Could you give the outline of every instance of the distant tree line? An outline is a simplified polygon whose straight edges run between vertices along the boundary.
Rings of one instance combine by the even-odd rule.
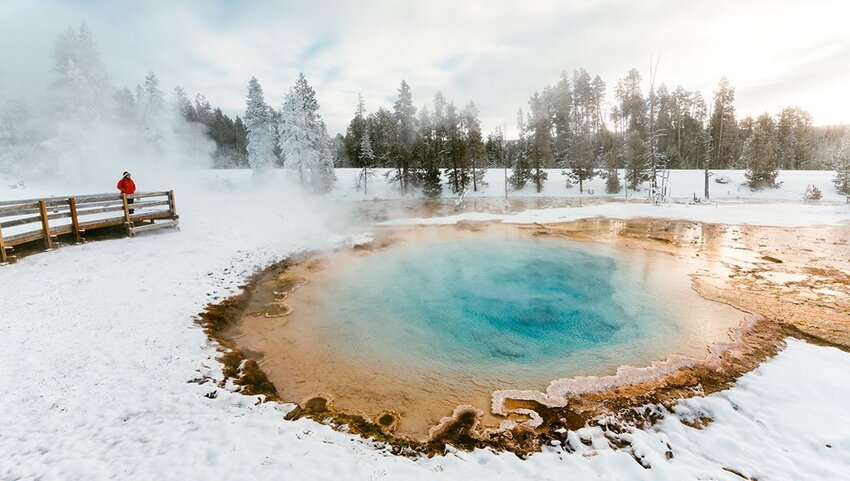
[[[420,187],[426,196],[439,196],[443,188],[442,177],[445,172],[448,187],[456,194],[468,188],[476,190],[484,185],[484,169],[487,165],[478,110],[472,102],[460,109],[439,91],[432,100],[431,111],[426,104],[419,109],[414,106],[411,89],[403,80],[398,90],[398,96],[391,110],[383,107],[367,114],[364,99],[359,97],[355,113],[344,135],[337,142],[339,165],[360,168],[359,182],[365,183],[372,176],[374,168],[388,168],[387,177],[405,193]]]
[[[478,112],[472,103],[460,110],[438,91],[430,110],[424,105],[417,114],[409,85],[403,81],[392,109],[381,107],[369,114],[361,97],[344,136],[336,136],[335,165],[362,169],[359,178],[368,179],[374,167],[393,169],[388,175],[405,192],[416,185],[432,196],[440,193],[441,172],[445,174],[447,186],[457,193],[468,187],[477,190],[483,180],[483,167],[510,167],[510,183],[517,190],[530,183],[537,192],[542,191],[547,180],[547,169],[560,169],[583,191],[585,183],[598,175],[606,179],[607,192],[618,192],[624,187],[635,190],[659,171],[669,169],[705,169],[707,176],[709,169],[745,169],[752,188],[774,187],[779,169],[846,169],[846,147],[850,129],[843,127],[813,128],[811,114],[797,107],[785,107],[777,113],[739,119],[734,111],[735,90],[724,76],[720,80],[711,103],[707,103],[700,93],[679,87],[671,91],[666,85],[651,86],[649,92],[642,91],[642,74],[634,68],[615,84],[613,105],[606,102],[606,83],[598,76],[579,68],[570,75],[564,72],[556,83],[532,94],[526,110],[520,109],[517,116],[517,138],[508,140],[500,127],[482,138]]]

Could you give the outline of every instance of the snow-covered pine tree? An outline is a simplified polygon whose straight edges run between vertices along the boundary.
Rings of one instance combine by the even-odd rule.
[[[745,175],[751,188],[756,189],[767,187],[775,187],[778,173],[778,162],[776,134],[776,124],[769,114],[763,113],[755,122],[751,136],[745,141],[742,156],[748,167]]]
[[[333,164],[335,168],[346,168],[352,166],[352,161],[349,157],[346,148],[345,139],[343,135],[339,133],[333,138]]]
[[[272,168],[275,162],[274,145],[274,135],[269,108],[265,101],[262,88],[256,78],[252,77],[249,83],[245,117],[245,126],[247,130],[247,141],[248,163],[253,172],[253,179],[262,180],[268,170]]]
[[[195,119],[196,115],[194,108],[185,90],[181,86],[176,86],[172,95],[172,111],[180,118],[187,121],[192,121]]]
[[[159,87],[159,81],[154,72],[150,70],[145,78],[143,89],[143,101],[140,106],[142,110],[142,121],[146,139],[157,149],[161,149],[164,138],[166,134],[165,129],[169,126],[168,119],[165,115],[165,101],[164,94]]]
[[[280,111],[281,117],[279,130],[280,134],[280,146],[284,159],[284,167],[290,170],[297,171],[302,185],[304,184],[310,168],[316,161],[318,154],[316,147],[318,140],[308,124],[306,111],[295,90],[291,89],[286,96]]]
[[[318,112],[319,106],[314,92],[302,72],[286,96],[280,111],[279,138],[279,146],[284,158],[284,167],[298,172],[300,180],[303,186],[308,176],[313,188],[319,192],[328,192],[336,179],[333,166],[333,148],[325,126]]]
[[[213,110],[208,100],[200,93],[195,96],[194,104],[195,110],[197,117],[195,120],[207,126],[211,121],[213,116]]]
[[[835,153],[834,162],[834,167],[836,171],[836,175],[834,179],[836,190],[845,195],[850,196],[850,135],[845,135],[838,148]]]
[[[319,131],[318,136],[319,140],[318,151],[318,156],[315,163],[311,168],[311,180],[314,191],[320,193],[326,193],[332,190],[336,180],[333,158],[333,144],[332,140],[328,134],[324,123],[319,117]]]
[[[361,182],[362,182],[365,196],[367,193],[367,189],[368,179],[374,176],[374,164],[375,156],[372,147],[368,127],[367,127],[361,140],[360,148],[358,154],[358,164],[360,167],[360,171],[358,175],[358,189]]]
[[[89,122],[105,118],[111,112],[112,88],[89,29],[84,22],[77,31],[70,27],[56,40],[53,56],[56,79],[52,87],[55,101],[54,112],[66,120],[77,122]]]

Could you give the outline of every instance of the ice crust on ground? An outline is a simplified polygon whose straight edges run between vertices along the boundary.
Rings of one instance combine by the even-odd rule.
[[[203,171],[177,175],[153,185],[140,181],[140,190],[175,189],[182,230],[152,232],[133,239],[119,239],[61,248],[20,259],[17,264],[0,267],[0,413],[0,479],[263,479],[283,476],[305,479],[465,479],[499,476],[508,479],[741,480],[733,471],[761,480],[846,480],[850,474],[850,382],[850,353],[791,339],[783,352],[743,377],[728,391],[682,401],[653,428],[626,433],[641,466],[627,450],[612,450],[598,428],[585,428],[570,434],[572,455],[555,446],[524,461],[509,453],[451,451],[446,457],[415,459],[391,456],[366,441],[309,420],[283,421],[289,406],[259,402],[260,398],[188,381],[202,376],[221,377],[215,349],[192,319],[207,302],[233,294],[253,269],[301,250],[364,240],[364,227],[352,224],[341,204],[356,197],[344,186],[346,171],[339,172],[340,186],[330,198],[303,197],[293,186],[274,180],[258,191],[249,184],[250,172]],[[793,225],[837,224],[850,220],[850,206],[783,202],[659,207],[617,204],[566,209],[573,218],[601,215],[676,217],[686,214],[695,220]],[[2,178],[0,199],[109,191],[111,186],[32,184],[12,190]],[[758,200],[796,200],[797,173],[782,173],[783,187]],[[702,430],[688,427],[681,418],[708,416],[715,420]],[[841,201],[820,181],[826,200]],[[540,212],[536,216],[561,218],[562,212]],[[697,171],[688,182],[702,181]],[[732,172],[733,185],[743,175]]]

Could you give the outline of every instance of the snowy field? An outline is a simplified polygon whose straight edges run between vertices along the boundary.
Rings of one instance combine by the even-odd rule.
[[[204,171],[164,174],[134,171],[140,190],[175,189],[182,230],[152,232],[135,238],[93,242],[29,256],[0,270],[0,413],[0,479],[264,479],[273,477],[307,479],[504,479],[741,480],[738,474],[760,480],[850,480],[850,382],[850,354],[789,339],[787,348],[726,391],[682,402],[654,428],[630,433],[634,454],[652,469],[643,468],[628,451],[611,449],[599,430],[587,428],[570,437],[577,452],[569,455],[556,446],[522,461],[513,454],[451,452],[444,457],[414,460],[391,456],[367,442],[309,420],[283,421],[287,407],[188,381],[203,376],[221,377],[215,349],[192,319],[210,301],[233,294],[253,269],[303,249],[329,247],[361,236],[370,229],[351,214],[351,201],[365,198],[353,189],[355,171],[338,169],[337,189],[328,197],[304,196],[277,171],[257,190],[246,171]],[[622,218],[648,215],[710,221],[794,226],[836,224],[850,222],[850,207],[831,185],[832,172],[781,172],[782,188],[754,193],[742,186],[743,172],[727,172],[732,184],[711,184],[713,205],[618,203],[530,212],[499,218],[519,222],[561,220],[602,215]],[[0,179],[0,199],[113,191],[114,181],[94,179],[69,185],[24,182],[25,188],[11,188],[19,179]],[[670,183],[674,197],[684,201],[702,192],[701,171],[674,171]],[[566,189],[554,170],[542,196],[579,196],[577,187]],[[489,187],[478,195],[503,196],[502,170],[488,172]],[[379,175],[367,199],[400,197]],[[716,420],[703,430],[687,427],[679,418],[704,414]],[[824,201],[806,205],[801,199],[807,183],[823,189]],[[598,178],[588,185],[599,196],[605,188]],[[588,447],[578,438],[591,439]]]
[[[745,199],[750,200],[778,200],[801,201],[808,185],[814,185],[821,189],[824,201],[845,203],[846,196],[837,192],[833,186],[834,171],[781,171],[777,179],[781,188],[752,191],[746,184],[745,170],[715,170],[709,181],[711,200]],[[598,176],[584,184],[584,192],[580,193],[578,184],[567,186],[567,176],[559,169],[547,169],[548,178],[541,193],[537,193],[531,183],[519,191],[509,190],[508,195],[520,197],[600,197],[618,199],[625,199],[627,194],[622,190],[617,194],[605,194],[605,180]],[[402,197],[397,188],[384,182],[385,169],[375,169],[375,176],[370,179],[366,195],[354,189],[359,169],[336,169],[338,179],[335,192],[337,196],[354,199],[381,199]],[[704,197],[704,172],[700,170],[671,170],[668,183],[672,199],[680,201],[692,200],[695,193],[698,198]],[[466,197],[505,197],[505,171],[501,169],[489,169],[485,177],[487,185],[476,192],[470,187]],[[628,200],[647,199],[647,185],[643,184],[638,192],[628,191]],[[731,181],[727,184],[716,183],[716,177],[726,177]],[[449,187],[444,185],[443,196],[452,196]],[[623,170],[619,174],[622,182]]]

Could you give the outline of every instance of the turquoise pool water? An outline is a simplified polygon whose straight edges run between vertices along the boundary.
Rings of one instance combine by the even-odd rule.
[[[651,340],[651,346],[676,337],[680,330],[673,311],[664,307],[657,286],[647,286],[645,272],[617,257],[615,250],[544,238],[519,239],[483,237],[462,239],[420,241],[377,253],[334,274],[330,282],[324,282],[319,316],[322,338],[335,349],[349,352],[351,356],[407,366],[440,367],[453,371],[467,371],[500,376],[518,371],[538,371],[552,379],[552,365],[581,358],[585,352],[593,358],[583,362],[605,362],[618,355],[628,362],[627,352]]]

